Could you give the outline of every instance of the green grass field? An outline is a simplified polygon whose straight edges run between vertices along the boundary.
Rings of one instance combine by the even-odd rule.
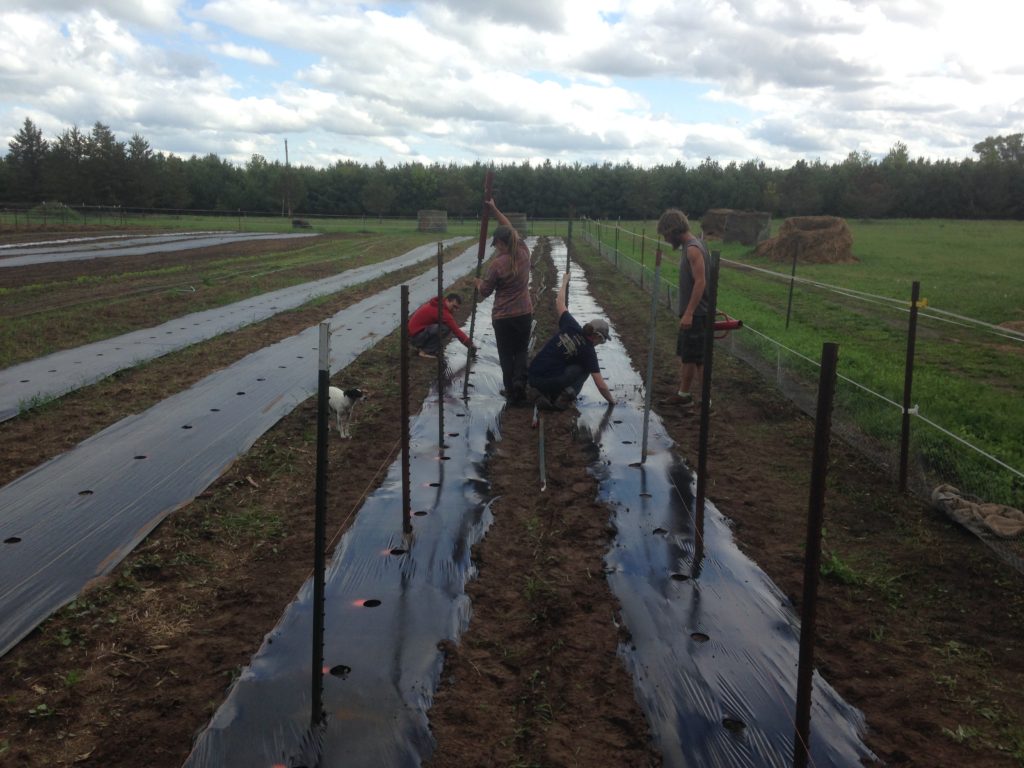
[[[796,277],[822,285],[795,284],[790,322],[786,323],[791,265],[755,257],[751,249],[738,244],[710,243],[722,256],[718,307],[745,322],[744,344],[754,347],[789,376],[800,376],[808,385],[816,381],[815,365],[825,341],[839,343],[840,365],[835,419],[847,419],[881,444],[893,448],[899,442],[912,282],[920,281],[922,298],[928,303],[919,316],[911,405],[918,405],[921,418],[912,420],[913,449],[932,478],[941,478],[987,500],[1024,507],[1024,364],[1024,237],[1024,222],[894,221],[850,221],[856,264],[798,264]],[[624,256],[653,268],[655,222],[622,222],[620,227],[589,224],[588,233]],[[678,278],[678,255],[665,248],[661,278],[673,285]],[[1019,332],[1002,331],[995,326],[1003,323]]]

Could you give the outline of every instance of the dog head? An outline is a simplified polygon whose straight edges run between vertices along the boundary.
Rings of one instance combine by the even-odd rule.
[[[345,396],[350,400],[354,402],[365,396],[364,395],[363,391],[357,388],[352,388],[343,390]]]

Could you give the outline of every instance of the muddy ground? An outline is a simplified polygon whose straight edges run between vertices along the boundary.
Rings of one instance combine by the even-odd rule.
[[[181,766],[196,735],[310,571],[315,451],[314,408],[310,400],[270,431],[198,500],[172,515],[100,585],[52,617],[0,661],[0,766]],[[451,646],[431,720],[438,741],[433,766],[658,766],[628,678],[617,657],[616,605],[600,573],[609,538],[608,511],[595,503],[596,484],[586,469],[594,454],[576,438],[570,413],[548,420],[549,456],[559,456],[548,486],[553,506],[517,490],[532,485],[537,469],[532,455],[519,449],[529,437],[529,411],[509,410],[489,469],[495,492],[495,524],[474,553],[480,577],[469,585],[475,619],[458,647]],[[817,656],[819,671],[868,718],[867,742],[886,764],[916,766],[1024,766],[1024,584],[972,537],[914,499],[894,493],[888,475],[842,444],[832,446],[826,528],[826,576],[822,583]],[[813,423],[748,367],[721,354],[716,357],[715,410],[712,421],[709,497],[732,521],[739,544],[799,605]],[[124,373],[0,426],[0,449],[4,483],[126,414],[126,401],[145,407],[247,353],[318,322],[368,292],[401,282],[398,274]],[[351,442],[331,437],[331,465],[347,467],[345,479],[331,475],[329,529],[339,534],[397,454],[399,427],[395,359],[399,353],[396,333],[335,378],[335,383],[359,385],[373,394],[359,409]],[[592,289],[635,360],[645,359],[649,303],[586,249],[579,250]],[[674,388],[673,319],[664,317],[659,328],[654,400],[666,397]],[[697,419],[680,411],[660,413],[680,452],[696,465]],[[416,358],[413,367],[413,402],[422,401],[436,368]],[[552,296],[537,297],[540,333],[554,326]]]

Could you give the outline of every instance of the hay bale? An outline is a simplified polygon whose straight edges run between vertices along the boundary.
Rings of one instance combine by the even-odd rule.
[[[852,235],[844,219],[830,216],[804,216],[787,218],[783,223],[777,236],[758,244],[754,253],[778,262],[791,263],[795,258],[801,263],[850,263],[859,261],[852,254]]]
[[[447,212],[443,210],[420,210],[417,212],[418,222],[418,231],[423,232],[447,232]]]
[[[732,212],[732,209],[713,209],[706,211],[701,221],[701,225],[702,235],[704,239],[722,239],[725,234],[729,217]]]
[[[742,211],[731,209],[712,209],[707,211],[701,221],[703,239],[717,239],[726,242],[738,242],[744,245],[755,245],[767,239],[770,233],[771,214],[767,212]]]
[[[520,212],[507,212],[505,214],[514,228],[524,237],[528,234],[528,218],[526,213]]]
[[[767,212],[749,211],[732,211],[727,220],[725,229],[724,242],[737,242],[749,246],[756,245],[768,239],[770,234],[771,214]]]

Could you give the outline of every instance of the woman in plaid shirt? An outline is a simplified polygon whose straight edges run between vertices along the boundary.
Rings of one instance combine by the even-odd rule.
[[[492,321],[503,378],[504,393],[510,405],[525,404],[525,388],[529,338],[532,325],[532,304],[529,293],[529,282],[531,261],[528,246],[506,217],[497,207],[493,199],[485,201],[499,223],[490,242],[497,252],[482,279],[477,278],[476,286],[481,297],[485,298],[493,292],[495,296],[492,309]]]

